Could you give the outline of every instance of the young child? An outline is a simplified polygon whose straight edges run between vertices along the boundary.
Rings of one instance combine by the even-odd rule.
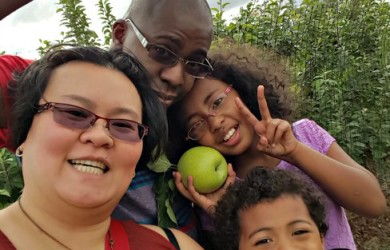
[[[272,67],[259,66],[251,56],[256,58],[256,54],[243,54],[241,50],[239,56],[216,54],[211,58],[214,71],[206,78],[197,80],[191,90],[184,99],[169,111],[170,129],[170,137],[189,142],[190,146],[203,145],[215,148],[227,157],[232,164],[238,177],[244,179],[253,168],[260,165],[270,169],[286,169],[296,172],[308,180],[325,195],[326,219],[329,229],[325,239],[325,249],[339,248],[356,249],[351,230],[343,208],[366,217],[375,217],[383,214],[386,208],[386,201],[375,176],[352,159],[337,143],[331,135],[312,120],[304,119],[294,122],[291,126],[288,121],[289,109],[283,98],[274,87],[287,85],[276,75],[271,74]],[[224,190],[220,190],[213,194],[201,195],[190,185],[188,190],[182,185],[180,174],[175,172],[175,183],[180,192],[193,201],[206,211],[213,211],[210,207],[214,205]],[[232,182],[234,174],[230,171],[228,182]],[[172,160],[176,157],[172,152],[168,152]],[[176,155],[180,155],[182,151],[176,150]],[[187,149],[178,143],[183,151]],[[229,51],[236,51],[233,47]]]
[[[216,240],[218,248],[223,250],[236,249],[286,249],[290,247],[297,249],[306,249],[315,250],[324,249],[323,238],[327,230],[327,226],[325,222],[325,211],[320,195],[300,178],[290,171],[280,170],[270,170],[258,167],[253,170],[242,182],[237,182],[228,188],[226,193],[218,203],[215,214],[215,221],[218,226],[216,232]]]

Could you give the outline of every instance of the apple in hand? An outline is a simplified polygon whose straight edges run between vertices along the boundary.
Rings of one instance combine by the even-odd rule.
[[[227,172],[228,172],[226,160],[220,152],[213,148],[204,146],[198,146],[192,148],[188,150],[183,154],[179,160],[178,165],[178,171],[182,177],[182,181],[185,187],[188,187],[187,182],[188,175],[193,177],[193,184],[197,192],[202,193],[209,193],[214,191],[220,188],[224,183],[227,177]]]

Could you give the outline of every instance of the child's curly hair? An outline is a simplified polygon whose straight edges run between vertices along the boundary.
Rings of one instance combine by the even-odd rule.
[[[313,189],[301,178],[296,174],[290,171],[284,170],[271,170],[257,166],[247,177],[244,181],[235,183],[228,188],[226,193],[218,203],[215,212],[215,220],[216,230],[215,234],[216,248],[226,250],[232,249],[236,250],[239,246],[240,229],[239,212],[247,209],[255,205],[265,201],[272,201],[284,195],[296,196],[301,197],[307,208],[311,217],[318,228],[321,235],[324,237],[328,228],[325,222],[325,210],[320,194]]]

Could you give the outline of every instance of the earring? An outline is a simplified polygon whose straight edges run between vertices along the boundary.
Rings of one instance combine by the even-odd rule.
[[[21,168],[22,164],[23,151],[20,146],[16,149],[16,150],[15,154],[16,158],[17,161],[19,166],[20,166]]]
[[[20,147],[20,145],[16,150],[15,154],[17,158],[18,157],[22,157],[23,155],[23,151]]]
[[[136,176],[136,172],[134,170],[133,175],[132,179],[133,178]]]

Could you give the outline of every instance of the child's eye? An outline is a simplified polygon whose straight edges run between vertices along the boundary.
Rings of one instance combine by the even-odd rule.
[[[258,240],[255,244],[255,246],[257,246],[267,244],[273,242],[272,239],[268,238],[263,238],[265,239]]]
[[[293,232],[293,236],[297,235],[301,235],[309,233],[311,231],[304,229],[299,229],[301,230],[297,230]]]
[[[212,110],[215,110],[219,108],[223,103],[225,97],[226,97],[224,94],[223,96],[219,96],[212,104]]]

